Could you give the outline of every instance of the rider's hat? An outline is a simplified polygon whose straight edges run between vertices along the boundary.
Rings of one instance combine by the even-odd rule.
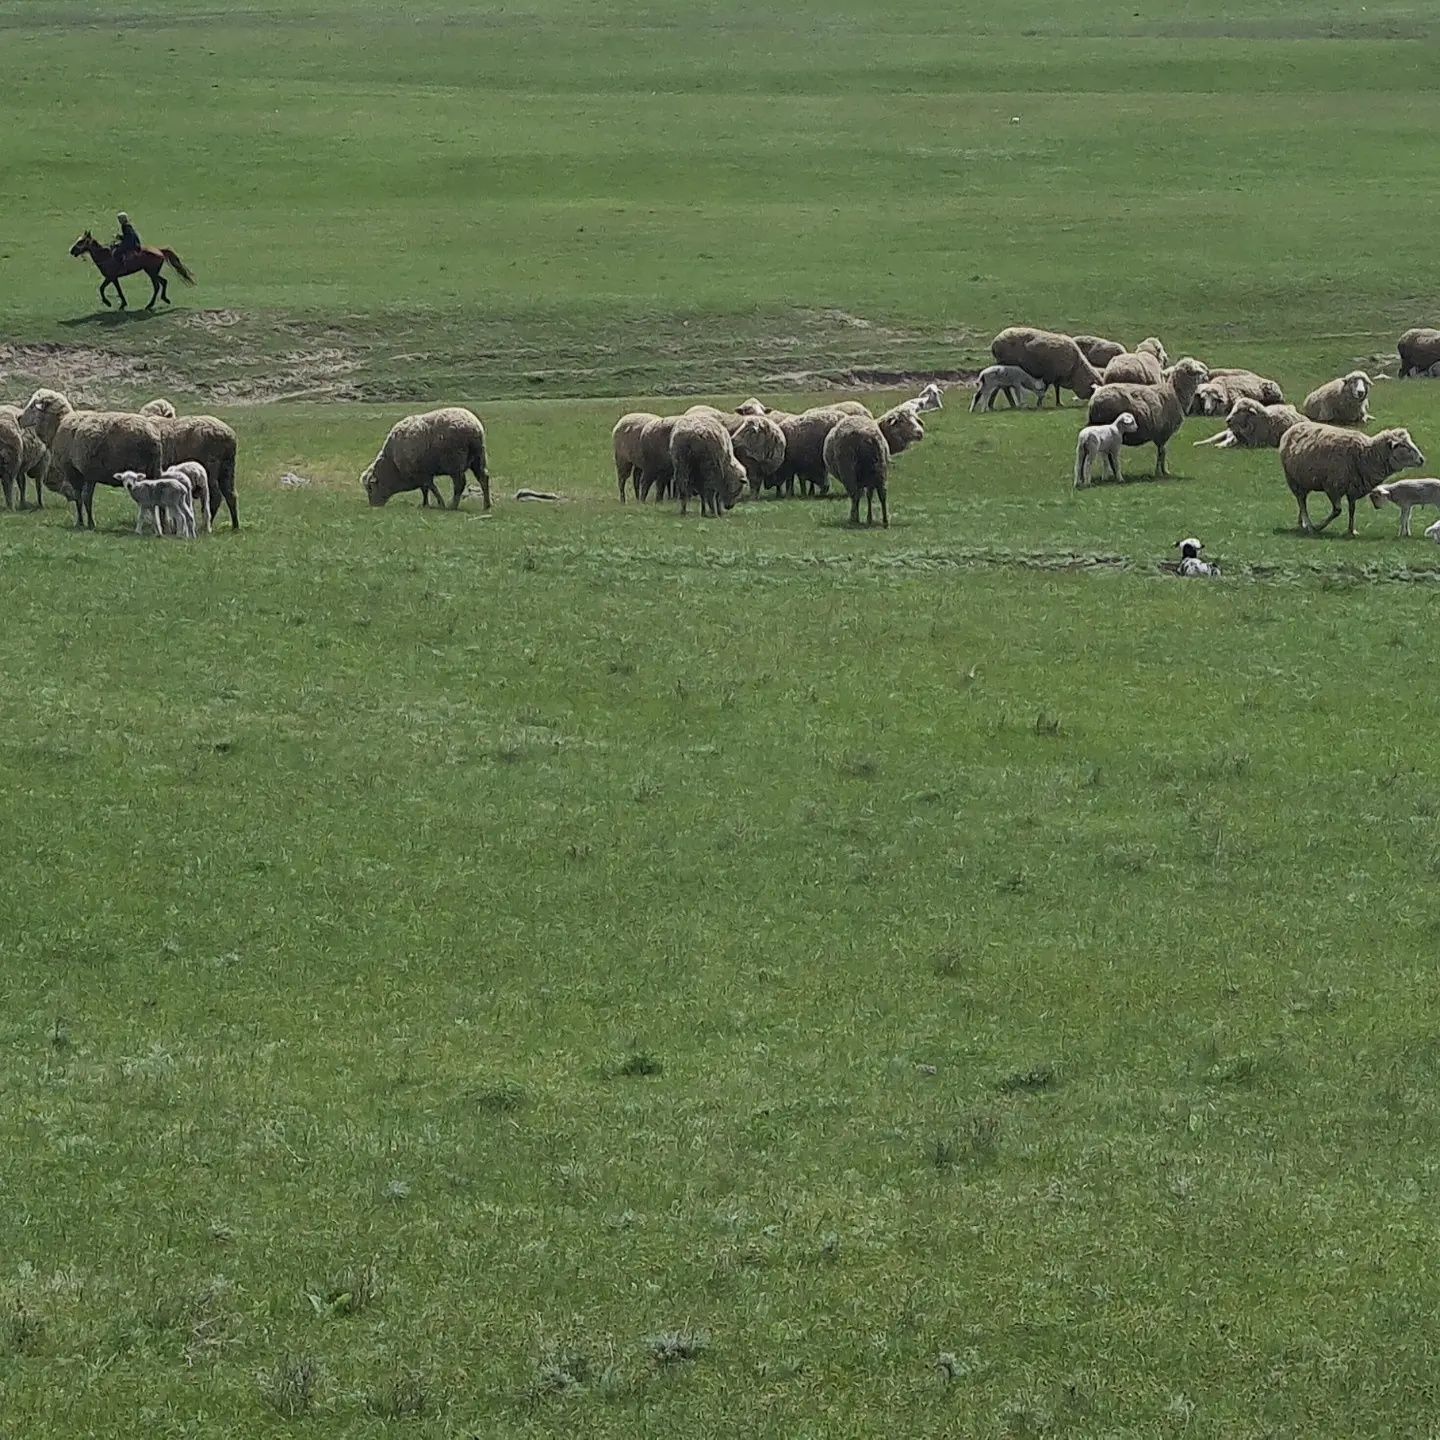
[[[129,217],[126,212],[119,212],[117,215],[117,220],[122,223],[128,223]]]

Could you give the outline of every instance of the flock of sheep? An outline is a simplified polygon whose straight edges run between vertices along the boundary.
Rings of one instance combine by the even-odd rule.
[[[1197,445],[1276,449],[1304,532],[1323,531],[1348,503],[1351,536],[1359,499],[1401,508],[1400,534],[1408,536],[1413,508],[1440,505],[1440,479],[1390,479],[1426,461],[1404,428],[1367,435],[1356,428],[1369,422],[1372,380],[1360,370],[1326,383],[1293,408],[1277,383],[1246,369],[1210,368],[1189,356],[1170,364],[1163,344],[1152,336],[1130,351],[1114,341],[1016,326],[1003,330],[990,345],[996,363],[981,372],[970,409],[991,410],[1003,393],[1014,408],[1027,393],[1039,409],[1049,391],[1070,390],[1088,402],[1087,422],[1076,439],[1074,485],[1085,489],[1099,466],[1122,480],[1121,451],[1126,446],[1154,445],[1157,477],[1166,475],[1166,449],[1190,414],[1225,416],[1225,428]],[[924,413],[943,408],[941,388],[930,383],[915,397],[877,416],[852,399],[791,414],[750,399],[732,412],[701,404],[670,416],[638,411],[622,416],[611,432],[619,499],[675,498],[682,514],[695,499],[704,515],[723,516],[748,491],[785,496],[827,494],[833,478],[849,498],[854,523],[864,500],[868,525],[878,500],[882,525],[888,526],[888,480],[892,459],[925,438]],[[0,406],[0,483],[7,509],[33,484],[37,508],[47,487],[74,505],[76,528],[94,528],[93,496],[99,486],[123,487],[137,506],[137,526],[193,539],[223,502],[236,529],[236,432],[213,416],[178,416],[168,401],[154,400],[136,413],[80,410],[56,391],[41,389],[22,407]],[[452,479],[451,508],[457,508],[473,474],[487,511],[491,504],[485,429],[469,409],[450,407],[407,417],[393,427],[360,481],[372,506],[411,490],[443,506],[437,478]],[[1440,330],[1416,329],[1399,340],[1400,374],[1440,376]],[[1331,501],[1331,513],[1317,525],[1310,518],[1307,498],[1317,492]],[[1425,532],[1440,543],[1440,521]]]

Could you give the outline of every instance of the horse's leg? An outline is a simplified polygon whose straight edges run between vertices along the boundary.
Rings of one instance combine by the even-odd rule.
[[[118,279],[118,277],[110,282],[113,286],[120,301],[120,308],[123,310],[128,309],[128,303]]]
[[[150,301],[145,308],[148,310],[153,310],[161,291],[161,283],[158,272],[147,272],[148,278],[150,278],[152,283],[152,296]]]
[[[151,277],[153,283],[157,288],[161,299],[168,305],[171,304],[168,293],[168,284],[158,268]]]
[[[101,302],[106,308],[110,308],[110,302],[106,296],[106,292],[112,282],[107,278],[102,280],[102,284],[99,290],[99,297]]]

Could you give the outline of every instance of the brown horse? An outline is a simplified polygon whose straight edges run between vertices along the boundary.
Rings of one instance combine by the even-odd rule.
[[[120,278],[143,271],[152,281],[152,297],[145,309],[153,309],[158,298],[170,303],[167,283],[160,272],[166,262],[188,284],[194,285],[195,279],[175,252],[167,248],[146,247],[122,253],[97,241],[88,229],[72,246],[70,253],[73,257],[90,257],[104,277],[99,292],[100,301],[108,308],[111,304],[105,293],[113,285],[123,310],[129,307],[119,283]]]

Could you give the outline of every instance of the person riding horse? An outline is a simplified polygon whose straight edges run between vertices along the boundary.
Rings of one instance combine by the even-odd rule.
[[[137,252],[143,248],[140,237],[125,212],[121,212],[116,216],[120,231],[114,242],[113,248],[117,258],[131,251]]]

